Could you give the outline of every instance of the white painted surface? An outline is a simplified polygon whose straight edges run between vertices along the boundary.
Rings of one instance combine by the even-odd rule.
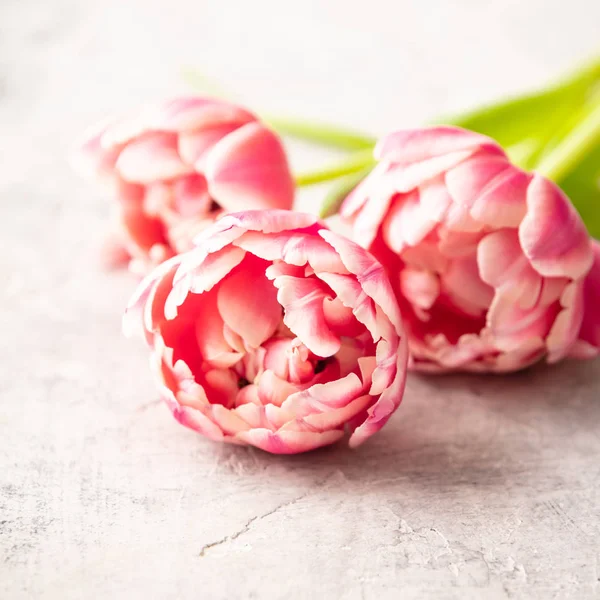
[[[301,114],[381,132],[541,83],[593,52],[599,38],[600,4],[592,0],[463,1],[272,1],[4,0],[0,5],[1,273],[0,538],[0,599],[198,599],[485,599],[517,598],[586,600],[600,597],[599,543],[600,533],[600,366],[598,362],[536,369],[510,377],[411,378],[402,408],[382,433],[357,452],[337,447],[298,457],[272,457],[257,451],[217,446],[178,426],[159,403],[147,372],[145,349],[120,337],[120,313],[134,282],[125,274],[103,274],[96,269],[96,248],[106,224],[107,202],[68,171],[65,153],[78,130],[106,112],[185,89],[177,74],[180,67],[194,64],[235,91],[244,102],[267,111]],[[295,158],[301,165],[317,159],[305,151]]]

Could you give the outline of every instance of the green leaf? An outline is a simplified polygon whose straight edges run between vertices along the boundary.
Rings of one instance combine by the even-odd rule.
[[[376,142],[376,138],[357,132],[334,126],[317,123],[310,123],[305,121],[288,118],[273,117],[265,116],[265,122],[279,134],[333,148],[352,151],[368,149],[372,150]]]
[[[596,58],[591,64],[586,66],[561,83],[546,90],[508,100],[464,114],[448,118],[436,119],[437,123],[451,124],[482,133],[491,137],[506,148],[520,144],[526,140],[531,144],[529,155],[522,157],[521,167],[528,168],[535,157],[537,144],[538,150],[544,147],[564,122],[570,120],[574,112],[578,110],[600,81],[600,59]]]
[[[561,187],[571,200],[580,214],[592,236],[600,240],[600,143],[583,158],[560,184]]]
[[[325,182],[369,168],[369,171],[376,163],[371,148],[350,154],[349,157],[342,161],[318,170],[304,173],[300,173],[295,176],[296,183],[299,187]]]

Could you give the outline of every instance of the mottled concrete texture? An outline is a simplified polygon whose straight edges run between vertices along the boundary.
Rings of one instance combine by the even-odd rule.
[[[120,313],[134,282],[126,273],[107,274],[97,270],[96,250],[107,221],[107,200],[71,174],[64,159],[70,143],[81,127],[108,111],[183,89],[177,69],[195,64],[250,103],[271,112],[304,114],[379,132],[542,83],[592,52],[599,39],[600,5],[596,0],[456,1],[403,2],[184,0],[169,3],[145,0],[2,0],[0,7],[1,254],[0,596],[3,600],[138,599],[336,599],[467,600],[600,598],[600,362],[543,367],[509,377],[411,377],[402,408],[382,433],[356,452],[341,446],[298,457],[274,457],[252,450],[217,446],[178,426],[156,399],[143,347],[120,336]],[[295,163],[307,165],[321,157],[298,148]],[[299,199],[314,204],[319,191]]]

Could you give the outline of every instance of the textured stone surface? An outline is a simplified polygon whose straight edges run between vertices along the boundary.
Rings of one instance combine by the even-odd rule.
[[[120,313],[134,282],[127,274],[104,274],[96,268],[96,250],[107,220],[106,200],[70,174],[64,158],[75,133],[104,112],[183,89],[177,69],[196,64],[251,103],[272,112],[288,111],[359,126],[377,132],[541,83],[594,50],[600,19],[600,4],[592,0],[508,2],[367,2],[347,2],[183,1],[167,4],[156,1],[3,0],[0,4],[0,128],[2,132],[0,253],[2,358],[0,365],[0,598],[8,600],[101,598],[408,599],[591,599],[600,597],[600,363],[540,367],[511,377],[412,377],[401,409],[383,432],[357,452],[340,446],[297,457],[272,457],[257,451],[217,446],[178,426],[156,400],[143,347],[120,336]],[[294,159],[305,166],[321,156],[299,149]],[[300,202],[315,202],[318,190]]]

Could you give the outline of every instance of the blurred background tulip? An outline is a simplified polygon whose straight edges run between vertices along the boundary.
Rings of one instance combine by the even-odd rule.
[[[262,208],[292,208],[294,186],[284,149],[276,134],[265,127],[249,111],[228,102],[195,96],[177,98],[155,105],[142,107],[129,117],[113,120],[96,128],[75,150],[72,161],[77,170],[108,183],[108,193],[114,203],[115,231],[110,237],[104,251],[105,262],[113,266],[132,258],[131,269],[140,273],[170,257],[191,248],[193,237],[226,211]]]

